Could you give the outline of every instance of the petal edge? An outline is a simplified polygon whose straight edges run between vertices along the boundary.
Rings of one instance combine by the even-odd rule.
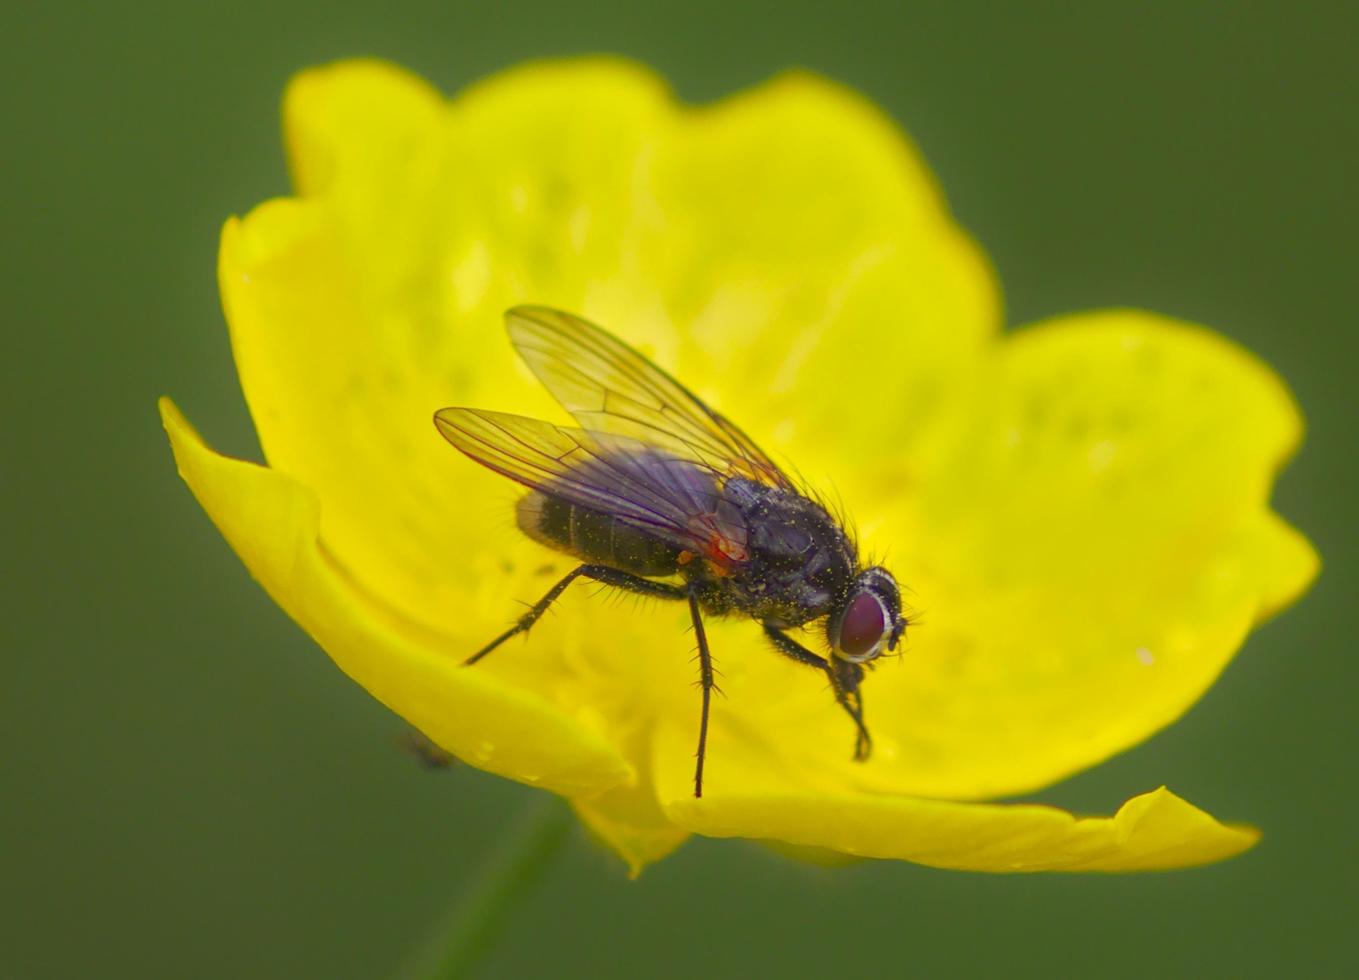
[[[314,494],[290,478],[262,466],[216,454],[204,443],[171,400],[162,398],[159,406],[180,474],[248,569],[275,601],[329,654],[344,672],[446,750],[476,767],[569,796],[590,796],[633,779],[631,767],[608,742],[530,693],[507,685],[482,672],[463,671],[451,654],[437,648],[437,637],[422,635],[411,624],[398,622],[359,591],[327,555],[317,535],[319,504]]]
[[[855,856],[899,859],[945,869],[1006,873],[1047,871],[1114,872],[1165,870],[1212,863],[1246,851],[1260,838],[1255,828],[1223,824],[1164,788],[1129,799],[1113,817],[1079,817],[1050,806],[1030,804],[975,804],[877,795],[839,795],[728,796],[671,802],[665,809],[678,824],[707,836],[772,838],[795,845],[824,848]]]

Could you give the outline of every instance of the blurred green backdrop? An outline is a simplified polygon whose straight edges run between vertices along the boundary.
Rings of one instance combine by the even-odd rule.
[[[797,64],[858,86],[906,124],[939,175],[961,220],[991,253],[1006,287],[1010,323],[1094,305],[1133,304],[1211,324],[1260,353],[1291,382],[1311,423],[1307,445],[1277,486],[1279,508],[1320,546],[1327,568],[1311,595],[1258,634],[1189,718],[1141,747],[1041,797],[1098,813],[1164,781],[1216,814],[1262,824],[1266,839],[1248,856],[1207,870],[1135,877],[986,877],[880,863],[829,871],[787,862],[746,843],[697,840],[632,884],[615,861],[579,838],[485,966],[486,976],[882,975],[1354,975],[1358,968],[1353,695],[1356,689],[1354,520],[1356,336],[1353,323],[1359,159],[1359,7],[1348,4],[860,4],[574,4],[344,3],[316,7],[240,0],[232,4],[14,5],[0,35],[0,118],[4,135],[4,517],[0,977],[371,977],[384,975],[417,943],[529,800],[529,791],[466,768],[431,777],[394,747],[403,725],[342,676],[255,586],[176,477],[153,404],[169,391],[221,449],[256,456],[219,311],[212,269],[222,218],[287,189],[276,115],[285,79],[301,66],[368,53],[399,60],[450,90],[510,62],[539,55],[615,51],[651,62],[690,100],[708,100]]]

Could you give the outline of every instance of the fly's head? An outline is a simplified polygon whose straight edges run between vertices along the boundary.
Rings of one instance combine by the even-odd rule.
[[[872,661],[886,650],[895,650],[908,622],[903,614],[899,587],[892,574],[880,566],[873,566],[858,573],[847,591],[832,609],[826,623],[827,638],[836,658],[856,664]]]

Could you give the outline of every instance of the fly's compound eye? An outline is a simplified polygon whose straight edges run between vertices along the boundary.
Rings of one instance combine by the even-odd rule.
[[[890,627],[890,618],[881,600],[871,592],[860,592],[850,601],[838,623],[838,634],[834,644],[837,654],[846,660],[857,663],[871,660],[879,654]]]

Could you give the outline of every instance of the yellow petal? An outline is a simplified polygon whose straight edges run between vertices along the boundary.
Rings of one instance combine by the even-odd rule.
[[[424,80],[391,63],[361,58],[315,68],[299,73],[288,86],[284,104],[284,131],[294,183],[299,194],[309,197],[331,192],[341,183],[354,195],[366,193],[372,206],[377,207],[405,189],[391,180],[411,165],[411,158],[442,137],[441,128],[445,107],[441,95]]]
[[[865,857],[902,859],[939,868],[994,872],[1077,871],[1123,872],[1180,868],[1222,860],[1250,848],[1260,837],[1254,828],[1224,825],[1163,788],[1128,800],[1113,817],[1077,817],[1053,807],[1026,804],[978,804],[847,793],[832,795],[788,793],[767,796],[727,795],[699,800],[677,798],[666,810],[680,825],[707,836],[768,838]]]
[[[686,116],[676,150],[656,159],[655,196],[665,232],[639,242],[648,276],[660,284],[672,317],[688,328],[671,365],[764,443],[814,478],[839,480],[846,469],[905,452],[953,381],[995,335],[1001,319],[998,289],[986,259],[951,217],[932,177],[902,130],[859,93],[799,71]],[[621,307],[610,322],[629,330],[629,310]],[[881,419],[905,420],[884,440]]]
[[[702,835],[748,837],[808,849],[820,864],[833,859],[814,850],[864,858],[895,858],[943,868],[980,871],[1130,871],[1183,867],[1225,859],[1251,847],[1260,836],[1254,828],[1222,824],[1163,788],[1131,799],[1112,818],[1078,817],[1046,805],[969,803],[854,790],[819,765],[819,759],[782,756],[766,743],[800,746],[800,731],[793,723],[778,729],[719,731],[712,736],[703,799],[692,798],[691,767],[692,731],[686,723],[661,725],[654,745],[653,776],[665,813],[682,828]],[[846,754],[853,743],[846,731],[835,746]]]
[[[1255,622],[1262,622],[1288,607],[1304,593],[1320,572],[1321,560],[1311,543],[1304,535],[1271,511],[1265,514],[1254,540],[1259,552],[1248,559],[1263,572],[1260,603]]]
[[[865,766],[848,763],[846,721],[809,691],[804,704],[786,703],[762,727],[777,731],[803,719],[776,750],[831,779],[846,778],[862,788],[957,799],[1007,795],[1038,788],[1144,739],[1182,714],[1212,683],[1262,615],[1294,599],[1313,578],[1318,563],[1305,541],[1267,509],[1271,479],[1300,438],[1301,420],[1285,387],[1265,365],[1217,335],[1142,312],[1113,312],[1069,317],[1019,332],[978,368],[957,399],[955,411],[912,459],[855,487],[855,495],[882,500],[873,540],[893,548],[891,565],[909,586],[919,617],[900,662],[882,662],[863,685],[878,751]]]
[[[670,854],[688,838],[690,832],[674,823],[657,802],[653,788],[647,780],[639,785],[620,787],[588,800],[575,800],[574,807],[579,817],[601,840],[619,854],[628,865],[630,876],[636,879],[644,867]]]
[[[464,506],[461,492],[470,486],[488,496],[504,486],[490,475],[461,465],[431,425],[432,409],[447,397],[424,371],[411,368],[418,354],[383,329],[383,318],[362,297],[357,274],[330,212],[306,202],[282,199],[257,208],[246,221],[229,221],[223,232],[218,273],[237,366],[266,459],[272,467],[298,480],[321,498],[321,536],[367,591],[432,630],[446,626],[484,569],[465,557],[469,539],[485,545],[491,510],[487,504]],[[470,371],[483,353],[466,341],[460,345]]]
[[[599,792],[631,779],[629,765],[602,739],[531,694],[501,684],[485,673],[460,668],[457,653],[444,638],[428,635],[374,604],[350,579],[317,539],[316,497],[294,481],[268,469],[212,453],[167,398],[160,408],[182,477],[248,568],[273,599],[326,650],[343,670],[443,748],[484,769],[571,796]]]

